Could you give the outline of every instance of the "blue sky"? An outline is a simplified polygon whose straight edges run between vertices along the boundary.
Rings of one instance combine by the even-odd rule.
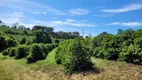
[[[123,30],[130,28],[134,29],[138,29],[142,28],[142,0],[0,0],[0,20],[2,20],[5,24],[10,25],[11,25],[18,22],[19,24],[24,25],[31,28],[35,25],[42,25],[51,27],[55,27],[55,31],[79,31],[81,34],[84,29],[85,36],[86,35],[91,34],[95,36],[102,32],[106,31],[106,32],[116,34],[118,29],[125,29]]]

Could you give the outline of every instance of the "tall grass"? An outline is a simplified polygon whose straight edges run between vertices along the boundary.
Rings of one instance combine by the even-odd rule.
[[[61,65],[57,65],[55,61],[55,50],[57,49],[55,49],[49,53],[46,59],[41,61],[37,61],[36,63],[30,64],[26,64],[26,59],[16,60],[15,60],[11,58],[7,57],[7,59],[3,59],[3,57],[4,56],[0,55],[0,80],[142,80],[142,74],[140,74],[142,71],[142,66],[140,65],[128,64],[124,62],[120,62],[114,61],[105,60],[93,58],[91,58],[91,60],[96,67],[99,68],[100,72],[98,73],[84,74],[86,75],[82,74],[65,75],[62,70],[62,66]]]

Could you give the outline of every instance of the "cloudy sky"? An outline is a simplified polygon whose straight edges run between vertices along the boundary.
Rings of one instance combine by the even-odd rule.
[[[118,29],[125,29],[123,30],[130,28],[134,29],[138,29],[142,28],[142,0],[0,0],[0,20],[2,20],[5,24],[10,25],[17,22],[22,25],[32,28],[33,25],[42,25],[51,27],[55,27],[55,31],[79,31],[81,34],[84,29],[85,35],[91,34],[95,36],[101,32],[105,32],[104,31],[115,34],[115,32],[116,34]]]

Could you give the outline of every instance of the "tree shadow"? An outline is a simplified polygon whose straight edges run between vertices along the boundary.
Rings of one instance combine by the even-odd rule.
[[[104,71],[104,69],[99,68],[95,67],[95,65],[91,62],[85,62],[78,64],[74,70],[75,71],[71,74],[81,74],[85,76],[91,74],[99,74],[99,73]],[[85,66],[82,66],[83,65]],[[79,67],[78,68],[78,66],[79,66]]]

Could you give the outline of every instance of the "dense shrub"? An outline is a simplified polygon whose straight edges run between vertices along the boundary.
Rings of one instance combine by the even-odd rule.
[[[142,56],[141,58],[142,50],[142,29],[137,30],[135,31],[131,29],[129,29],[125,31],[119,30],[117,35],[113,35],[106,33],[102,33],[99,35],[93,38],[93,47],[92,52],[93,50],[93,55],[94,57],[106,59],[111,60],[119,60],[129,62],[129,63],[142,64]],[[89,44],[88,44],[89,46],[91,45]]]
[[[70,40],[60,44],[56,52],[56,54],[55,58],[57,63],[61,63],[64,67],[65,72],[68,73],[73,73],[75,71],[84,71],[88,69],[90,67],[88,66],[90,63],[90,57],[88,52],[90,51],[86,51],[89,49],[85,49],[87,48],[82,44],[80,39],[75,39],[77,40]]]
[[[138,38],[134,39],[134,43],[135,45],[139,45],[140,48],[142,48],[142,37],[140,38]]]
[[[9,47],[13,47],[17,45],[17,42],[14,40],[6,36],[0,36],[0,52],[8,48]]]
[[[56,39],[55,42],[55,43],[59,43],[60,41]]]
[[[36,32],[36,37],[34,41],[37,43],[47,43],[51,44],[52,42],[52,40],[50,36],[48,36],[50,35],[44,32],[38,31],[40,32]]]
[[[32,52],[31,56],[35,59],[42,59],[43,58],[42,54],[43,56],[43,51],[41,49],[39,45],[33,45],[32,50]]]
[[[18,45],[16,52],[15,59],[20,59],[25,57],[29,54],[30,50],[30,47],[26,45],[20,45],[19,47]]]
[[[25,44],[26,42],[26,38],[22,38],[22,41],[21,39],[20,44]]]
[[[9,56],[12,57],[14,57],[16,53],[16,48],[14,47],[12,48],[10,48]]]
[[[33,42],[29,40],[28,41],[27,40],[25,44],[27,45],[31,45]]]
[[[3,51],[3,55],[6,55],[4,56],[9,55],[10,49],[9,47],[8,49],[7,49]]]
[[[142,49],[137,45],[132,45],[128,46],[125,46],[122,50],[122,51],[119,56],[119,60],[122,61],[124,61],[137,64],[142,64],[142,50],[141,52]]]
[[[33,44],[31,48],[31,53],[27,60],[27,63],[37,62],[35,61],[46,59],[46,57],[50,51],[51,51],[55,48],[54,45],[49,44],[45,44],[39,43],[41,44]]]

